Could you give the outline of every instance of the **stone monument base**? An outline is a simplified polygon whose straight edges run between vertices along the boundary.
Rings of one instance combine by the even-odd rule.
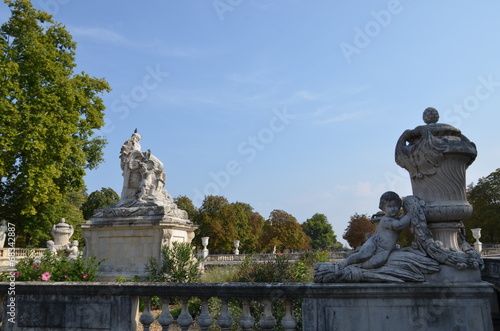
[[[339,330],[348,331],[374,331],[381,330],[385,331],[418,330],[426,331],[459,330],[480,330],[493,331],[490,303],[490,298],[493,292],[492,285],[485,282],[461,282],[457,283],[437,282],[427,283],[373,283],[329,284],[325,294],[323,298],[305,298],[302,303],[303,331]]]
[[[83,235],[86,241],[85,256],[94,256],[103,261],[100,268],[101,274],[99,281],[114,281],[120,276],[130,279],[136,276],[142,278],[147,277],[143,267],[149,262],[150,256],[160,260],[161,248],[165,245],[171,246],[173,242],[191,242],[196,228],[191,222],[181,219],[165,216],[161,218],[142,216],[135,218],[126,217],[122,218],[116,217],[112,219],[91,219],[82,225]]]

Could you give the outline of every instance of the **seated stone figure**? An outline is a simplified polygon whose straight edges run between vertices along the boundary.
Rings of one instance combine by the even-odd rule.
[[[363,245],[357,253],[351,255],[343,261],[338,264],[339,268],[342,269],[349,264],[362,263],[361,266],[368,269],[380,267],[386,263],[390,254],[394,249],[399,238],[400,232],[409,226],[412,218],[407,214],[398,219],[398,214],[403,202],[397,193],[390,191],[383,194],[380,199],[379,208],[385,213],[381,219],[376,231]]]
[[[79,242],[76,240],[75,239],[72,243],[68,244],[67,244],[65,249],[66,255],[69,260],[73,260],[77,259],[80,253],[79,252],[78,248]]]
[[[393,282],[421,282],[425,281],[425,274],[435,273],[440,270],[439,262],[429,256],[421,250],[413,248],[397,248],[396,243],[402,230],[411,225],[413,231],[417,227],[426,227],[422,209],[424,201],[412,196],[406,197],[403,203],[398,195],[393,192],[386,192],[381,197],[379,206],[384,212],[376,231],[365,243],[358,252],[353,254],[338,264],[330,263],[316,263],[314,278],[316,282],[378,282],[382,281]],[[406,213],[401,217],[397,216],[402,204]]]

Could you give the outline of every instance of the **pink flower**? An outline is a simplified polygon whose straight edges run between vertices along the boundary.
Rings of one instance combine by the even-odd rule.
[[[44,281],[46,281],[50,279],[51,278],[51,274],[48,272],[46,272],[42,274],[40,278]]]
[[[88,277],[88,274],[83,274],[85,275],[82,275],[83,280],[84,279]]]
[[[13,272],[12,275],[16,278],[18,278],[20,275],[21,274],[17,271]]]
[[[69,277],[70,276],[64,275],[64,278],[68,279]]]

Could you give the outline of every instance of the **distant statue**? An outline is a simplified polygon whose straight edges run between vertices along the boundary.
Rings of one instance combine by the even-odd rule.
[[[162,188],[165,186],[166,176],[163,169],[163,165],[161,161],[151,154],[150,149],[142,153],[140,143],[141,136],[135,130],[131,137],[122,145],[120,157],[124,180],[121,196],[121,201],[137,201],[142,202],[160,200],[165,198]]]
[[[65,248],[66,256],[69,260],[74,260],[78,258],[79,256],[79,252],[78,248],[79,242],[76,240],[75,240],[71,243],[66,245],[66,250]]]
[[[54,255],[57,255],[57,250],[55,246],[55,242],[51,240],[48,240],[46,243],[47,246],[46,250],[50,252]]]

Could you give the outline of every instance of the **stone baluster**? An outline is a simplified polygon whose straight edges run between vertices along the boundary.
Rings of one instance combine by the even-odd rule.
[[[259,319],[259,324],[262,328],[263,330],[267,330],[271,331],[273,330],[275,325],[276,325],[276,320],[272,314],[272,301],[269,299],[265,299],[263,300],[264,308],[264,312],[260,320]]]
[[[150,326],[154,321],[154,317],[151,312],[150,305],[150,299],[151,298],[148,297],[144,298],[144,309],[139,319],[140,323],[144,326],[144,331],[148,331],[150,330]]]
[[[294,331],[297,325],[297,321],[293,314],[293,301],[286,298],[285,303],[285,315],[282,320],[281,324],[285,331]]]
[[[229,315],[228,303],[227,299],[223,299],[222,301],[221,312],[217,320],[219,326],[220,326],[223,331],[228,331],[230,327],[232,324],[232,318],[230,314]]]
[[[212,323],[212,319],[209,312],[208,307],[208,299],[206,298],[200,298],[201,300],[201,310],[200,314],[197,319],[197,322],[200,327],[202,331],[207,331]]]
[[[161,326],[163,331],[168,331],[169,327],[172,323],[173,321],[173,317],[170,312],[169,309],[169,298],[165,297],[163,298],[162,299],[162,311],[159,317],[158,316],[158,321]]]
[[[189,326],[191,326],[193,319],[189,312],[188,305],[188,298],[184,297],[182,298],[181,299],[181,312],[177,319],[177,323],[181,328],[181,330],[186,331],[188,330]]]
[[[250,304],[248,299],[243,299],[242,302],[242,315],[238,321],[239,321],[239,325],[241,326],[243,331],[251,331],[254,325],[254,319],[251,315],[250,310]]]

